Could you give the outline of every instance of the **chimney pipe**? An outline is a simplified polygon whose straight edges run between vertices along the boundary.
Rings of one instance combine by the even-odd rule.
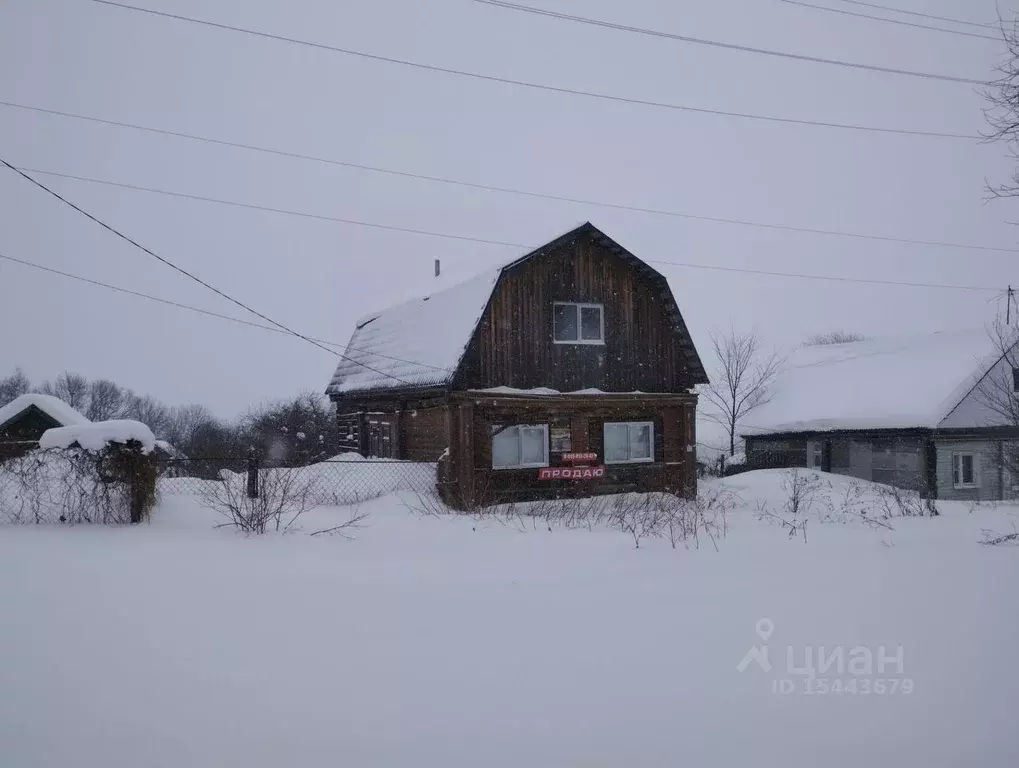
[[[435,277],[439,277],[440,275],[441,268],[439,259],[434,259],[434,273]]]

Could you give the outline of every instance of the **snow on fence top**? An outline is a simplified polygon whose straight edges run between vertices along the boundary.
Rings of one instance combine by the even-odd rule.
[[[31,393],[19,396],[6,405],[0,408],[0,426],[8,422],[28,408],[34,406],[63,426],[82,425],[92,423],[65,402],[56,397],[48,395]]]
[[[87,450],[100,451],[109,443],[126,443],[133,441],[141,442],[143,453],[149,453],[154,449],[156,441],[152,431],[145,425],[135,420],[112,420],[50,429],[43,434],[39,442],[40,448],[45,449],[57,448],[66,449],[76,444]]]
[[[967,394],[997,358],[988,331],[980,330],[943,331],[910,338],[878,339],[834,345],[810,346],[796,350],[787,360],[774,385],[772,400],[749,415],[742,431],[747,435],[787,432],[893,428],[932,428],[938,426]]]

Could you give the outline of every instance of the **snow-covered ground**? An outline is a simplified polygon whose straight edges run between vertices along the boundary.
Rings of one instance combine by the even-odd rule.
[[[638,551],[621,531],[512,526],[487,519],[415,516],[393,495],[363,504],[370,517],[354,539],[302,534],[245,537],[212,526],[217,521],[190,496],[167,493],[150,524],[129,528],[23,526],[0,529],[0,578],[4,619],[0,639],[0,765],[116,768],[202,766],[784,766],[1016,766],[1015,726],[1019,705],[1019,547],[979,545],[983,529],[1012,530],[1019,508],[943,504],[939,519],[894,519],[894,530],[811,520],[806,542],[756,518],[756,504],[782,505],[782,471],[763,471],[717,481],[738,492],[744,503],[728,516],[729,532],[717,550],[702,538],[700,548],[672,550],[665,540],[645,540]],[[811,680],[796,671],[820,645],[833,666]],[[329,509],[312,512],[303,521],[307,531],[344,519],[350,510]],[[849,487],[844,479],[827,476],[835,498]]]

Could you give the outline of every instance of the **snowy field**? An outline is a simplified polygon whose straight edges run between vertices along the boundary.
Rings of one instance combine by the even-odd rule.
[[[894,519],[893,530],[810,520],[806,541],[756,517],[757,504],[782,505],[781,471],[762,471],[721,480],[744,500],[728,517],[729,534],[714,547],[702,537],[699,549],[673,549],[663,540],[634,541],[616,529],[568,529],[411,514],[396,495],[363,504],[370,516],[354,538],[297,534],[244,537],[224,528],[190,496],[166,493],[150,524],[123,528],[25,526],[0,528],[4,628],[0,635],[0,766],[115,768],[205,766],[784,766],[1016,766],[1019,762],[1015,736],[1019,704],[1019,547],[979,545],[984,528],[1010,533],[1019,523],[1019,508],[942,504],[938,519]],[[323,508],[302,519],[306,531],[343,519],[350,511]],[[810,677],[801,673],[808,652],[815,662],[819,645],[831,667]],[[845,491],[845,480],[828,476],[835,496]]]

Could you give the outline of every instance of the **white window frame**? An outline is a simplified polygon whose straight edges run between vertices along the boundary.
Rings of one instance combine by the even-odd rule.
[[[655,450],[654,449],[655,440],[654,421],[639,421],[637,422],[605,422],[603,425],[603,454],[605,458],[605,464],[620,464],[653,463]],[[627,446],[629,454],[630,438],[630,428],[635,427],[649,427],[649,456],[644,458],[620,460],[609,460],[606,445],[605,446],[607,428],[610,426],[618,426],[624,424],[627,428]]]
[[[559,340],[555,338],[555,309],[553,310],[552,331],[553,342],[557,344],[570,345],[605,345],[605,318],[604,305],[599,303],[554,302],[553,307],[566,306],[575,307],[576,317],[577,340]],[[600,327],[600,338],[596,340],[582,339],[582,312],[583,308],[595,308],[599,309]]]
[[[979,487],[979,476],[977,458],[977,454],[970,452],[953,452],[952,457],[952,481],[954,489],[971,489]],[[963,477],[963,456],[970,456],[972,464],[972,482],[966,483]]]
[[[492,470],[508,470],[549,467],[549,424],[516,424],[507,426],[492,434]],[[542,429],[544,437],[544,460],[540,463],[523,463],[503,465],[497,465],[495,461],[494,442],[497,435],[510,430],[517,430],[518,448],[518,456],[522,456],[522,448],[519,444],[520,438],[520,430],[525,428],[530,429]]]

